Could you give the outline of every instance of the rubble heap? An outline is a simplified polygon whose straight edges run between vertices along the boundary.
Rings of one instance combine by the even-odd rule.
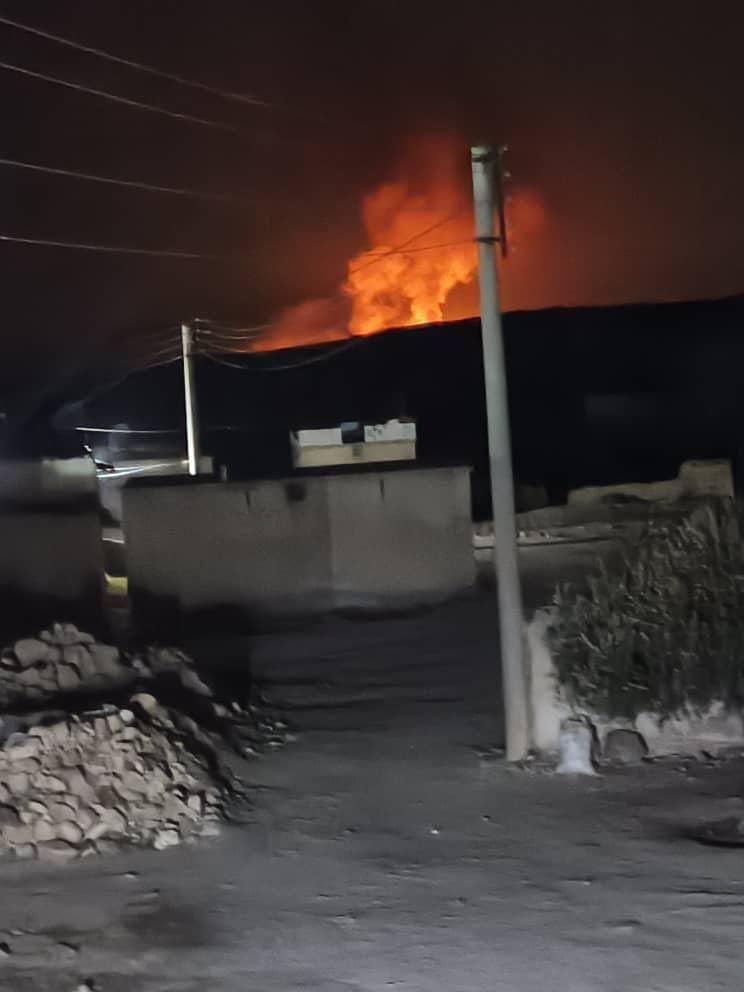
[[[127,842],[162,849],[217,832],[228,800],[240,791],[219,750],[227,742],[242,754],[250,753],[265,723],[235,701],[228,705],[215,701],[212,688],[200,678],[190,657],[173,648],[151,648],[143,655],[127,655],[68,624],[56,624],[36,637],[22,639],[0,652],[0,853],[11,852],[19,857],[66,861],[109,851]],[[162,706],[154,692],[172,701],[176,704]]]
[[[58,624],[34,637],[24,638],[0,652],[0,708],[6,709],[19,703],[47,701],[62,694],[91,693],[114,689],[122,689],[141,680],[155,678],[167,673],[177,675],[184,689],[205,696],[211,696],[211,690],[198,676],[189,657],[171,648],[150,648],[145,659],[139,656],[126,657],[114,646],[98,642],[90,634],[80,631],[72,623]]]
[[[197,836],[216,833],[226,794],[225,787],[213,779],[206,763],[189,748],[186,736],[147,717],[157,712],[157,703],[153,696],[138,694],[132,697],[132,709],[111,706],[60,721],[31,727],[27,733],[12,733],[0,751],[0,847],[21,857],[68,861],[89,854],[106,852],[124,841],[163,849]]]

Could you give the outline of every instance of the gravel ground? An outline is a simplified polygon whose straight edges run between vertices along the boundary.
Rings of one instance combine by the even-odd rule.
[[[249,655],[273,699],[285,708],[297,736],[285,748],[243,767],[254,788],[254,808],[217,838],[187,850],[137,851],[53,869],[41,864],[0,864],[0,989],[15,992],[73,992],[85,978],[100,992],[381,992],[390,988],[413,992],[703,992],[742,988],[740,939],[744,894],[744,851],[706,848],[686,839],[686,829],[701,819],[743,812],[744,763],[707,766],[688,761],[644,766],[580,781],[558,779],[543,768],[510,769],[500,761],[494,603],[486,596],[423,615],[369,622],[331,620],[309,630],[231,643],[213,637],[200,643],[202,653]]]

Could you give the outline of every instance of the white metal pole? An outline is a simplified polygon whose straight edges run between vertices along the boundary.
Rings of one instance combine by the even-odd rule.
[[[184,322],[181,326],[181,331],[184,389],[187,452],[188,472],[190,476],[198,476],[200,459],[198,413],[195,384],[193,356],[193,333],[190,323]]]
[[[494,165],[497,153],[491,147],[475,146],[471,151],[476,237],[478,248],[481,321],[494,537],[494,565],[498,590],[502,681],[507,759],[513,761],[523,759],[529,748],[529,731],[524,660],[523,618],[518,565],[505,362],[496,270],[493,183]]]

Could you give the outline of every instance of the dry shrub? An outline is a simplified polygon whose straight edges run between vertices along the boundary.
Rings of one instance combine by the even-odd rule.
[[[684,519],[651,521],[639,541],[626,549],[620,564],[614,567],[603,564],[581,584],[559,586],[555,599],[557,616],[551,632],[559,682],[569,700],[602,716],[631,718],[648,709],[666,717],[687,708],[699,711],[718,699],[735,708],[744,702],[744,554],[740,513],[729,501],[697,507]]]

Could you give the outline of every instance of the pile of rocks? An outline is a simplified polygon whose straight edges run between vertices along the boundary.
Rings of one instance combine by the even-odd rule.
[[[150,648],[145,656],[125,656],[114,646],[99,642],[90,634],[80,631],[72,623],[53,624],[52,629],[42,631],[37,637],[23,638],[0,652],[0,709],[30,702],[42,703],[61,694],[92,693],[112,689],[123,689],[140,681],[174,674],[184,689],[205,697],[211,696],[211,690],[199,677],[190,658],[182,652],[169,648]]]
[[[73,624],[55,624],[52,629],[42,631],[38,637],[20,639],[0,653],[0,706],[5,707],[24,701],[40,701],[65,693],[103,688],[124,686],[135,678],[135,670],[124,663],[117,648],[96,642],[92,635],[79,631]]]
[[[212,688],[200,677],[191,658],[175,648],[151,647],[141,654],[126,654],[67,623],[55,624],[35,637],[23,638],[0,652],[0,853],[13,852],[17,857],[67,861],[113,849],[125,842],[164,848],[216,832],[227,802],[242,790],[222,758],[225,744],[244,756],[281,741],[280,723],[231,698],[217,700]]]
[[[132,696],[130,709],[108,706],[49,724],[34,725],[25,733],[13,733],[0,750],[0,851],[14,852],[17,857],[65,861],[109,851],[124,842],[148,845],[161,849],[217,831],[227,793],[225,785],[214,778],[206,760],[191,749],[188,734],[180,733],[152,695],[143,693]]]

